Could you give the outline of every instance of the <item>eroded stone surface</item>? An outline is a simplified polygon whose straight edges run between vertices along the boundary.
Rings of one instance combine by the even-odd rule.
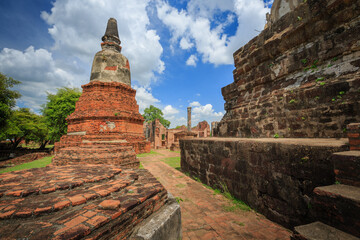
[[[233,72],[234,82],[222,88],[226,112],[215,132],[216,136],[231,137],[271,137],[277,135],[287,137],[346,137],[346,124],[360,121],[360,42],[359,38],[360,26],[360,2],[356,0],[345,1],[341,0],[328,1],[324,0],[313,1],[309,0],[298,5],[294,10],[287,13],[234,53],[235,70]],[[273,3],[277,3],[291,4],[294,0],[281,0]],[[353,143],[358,145],[358,141]]]
[[[34,169],[9,173],[0,174],[0,236],[4,239],[18,239],[22,238],[35,239],[69,239],[87,237],[95,239],[100,237],[117,236],[121,239],[125,238],[131,234],[132,230],[136,225],[163,205],[167,197],[167,193],[163,186],[146,170],[122,170],[110,165],[74,165],[70,166],[50,166],[40,169]]]
[[[346,141],[333,139],[279,139],[263,138],[257,139],[235,138],[205,138],[201,139],[180,140],[181,152],[181,169],[197,177],[203,182],[215,188],[221,188],[225,187],[236,197],[242,200],[270,219],[282,224],[283,226],[292,227],[306,222],[310,214],[312,190],[316,187],[335,183],[335,176],[331,157],[332,153],[347,150]]]

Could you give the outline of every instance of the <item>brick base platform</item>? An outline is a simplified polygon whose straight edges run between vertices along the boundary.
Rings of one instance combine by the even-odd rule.
[[[82,86],[83,92],[76,105],[75,111],[67,118],[68,126],[67,135],[62,136],[60,142],[55,144],[55,156],[53,160],[55,165],[87,163],[106,164],[115,164],[123,166],[138,166],[139,164],[134,154],[150,152],[150,142],[146,141],[143,132],[143,123],[144,119],[139,112],[139,108],[135,99],[135,95],[136,91],[126,84],[117,82],[108,82],[92,81]]]
[[[8,173],[0,175],[0,235],[2,239],[79,239],[84,237],[94,239],[116,237],[116,239],[124,239],[131,235],[133,228],[158,209],[163,206],[167,198],[167,192],[164,188],[148,171],[143,169],[129,170],[122,170],[110,165],[69,165],[65,166],[50,166],[40,169],[33,169]]]

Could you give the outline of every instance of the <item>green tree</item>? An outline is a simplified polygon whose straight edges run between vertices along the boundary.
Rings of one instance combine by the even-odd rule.
[[[0,133],[4,133],[6,129],[8,126],[8,121],[7,121],[10,117],[12,112],[12,108],[14,107],[16,103],[16,99],[20,97],[21,96],[19,92],[12,90],[9,89],[13,87],[13,86],[22,83],[19,81],[15,80],[0,73]]]
[[[34,128],[30,135],[28,136],[27,136],[25,140],[29,141],[33,141],[39,143],[40,145],[39,149],[45,149],[46,144],[51,141],[50,140],[50,139],[48,127],[46,124],[45,119],[43,116],[36,115],[33,119],[34,121]]]
[[[157,108],[152,105],[150,105],[150,107],[145,109],[144,112],[144,114],[142,116],[144,117],[145,121],[149,122],[150,121],[154,121],[155,119],[159,119],[160,123],[165,127],[168,128],[170,125],[170,121],[166,120],[163,116],[163,112],[158,108]]]
[[[36,135],[38,130],[39,116],[35,114],[30,112],[29,108],[20,108],[20,109],[13,111],[9,119],[7,120],[8,126],[4,132],[5,139],[10,139],[13,148],[16,148],[22,140],[33,140],[35,135]]]
[[[49,131],[49,139],[53,141],[59,141],[61,136],[67,133],[67,124],[66,120],[67,116],[74,112],[75,108],[75,104],[78,100],[81,94],[81,90],[77,88],[72,88],[62,87],[64,88],[59,88],[56,94],[48,93],[47,97],[47,101],[42,110],[43,115],[45,119],[45,122],[48,127]]]

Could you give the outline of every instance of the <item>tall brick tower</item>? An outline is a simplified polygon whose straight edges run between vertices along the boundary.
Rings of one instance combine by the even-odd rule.
[[[135,99],[136,90],[131,88],[130,67],[128,59],[121,54],[120,40],[118,34],[117,23],[114,18],[109,18],[105,34],[102,38],[101,48],[103,49],[97,53],[94,58],[91,72],[90,83],[83,85],[83,92],[76,105],[75,111],[67,117],[68,127],[68,133],[61,138],[60,142],[55,145],[55,150],[56,154],[53,160],[53,164],[60,165],[66,164],[97,163],[115,164],[125,166],[136,166],[140,163],[136,159],[136,153],[150,152],[150,144],[143,135],[143,118],[139,112],[139,107]]]

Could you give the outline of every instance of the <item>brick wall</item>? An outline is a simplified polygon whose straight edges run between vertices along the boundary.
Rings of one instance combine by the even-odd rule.
[[[360,2],[356,0],[345,1],[341,0],[328,1],[324,0],[309,0],[305,3],[302,3],[293,11],[285,15],[263,31],[256,37],[234,53],[235,70],[233,71],[234,82],[222,88],[226,113],[215,132],[216,136],[253,137],[271,137],[275,134],[286,137],[346,137],[346,124],[360,121],[360,34]]]
[[[226,186],[229,192],[269,218],[287,227],[291,227],[311,221],[311,201],[314,187],[328,185],[335,183],[334,169],[331,158],[331,153],[348,150],[347,141],[330,139],[250,139],[228,138],[204,138],[202,139],[180,140],[181,156],[181,169],[193,176],[198,177],[202,182],[215,188],[222,189]]]

